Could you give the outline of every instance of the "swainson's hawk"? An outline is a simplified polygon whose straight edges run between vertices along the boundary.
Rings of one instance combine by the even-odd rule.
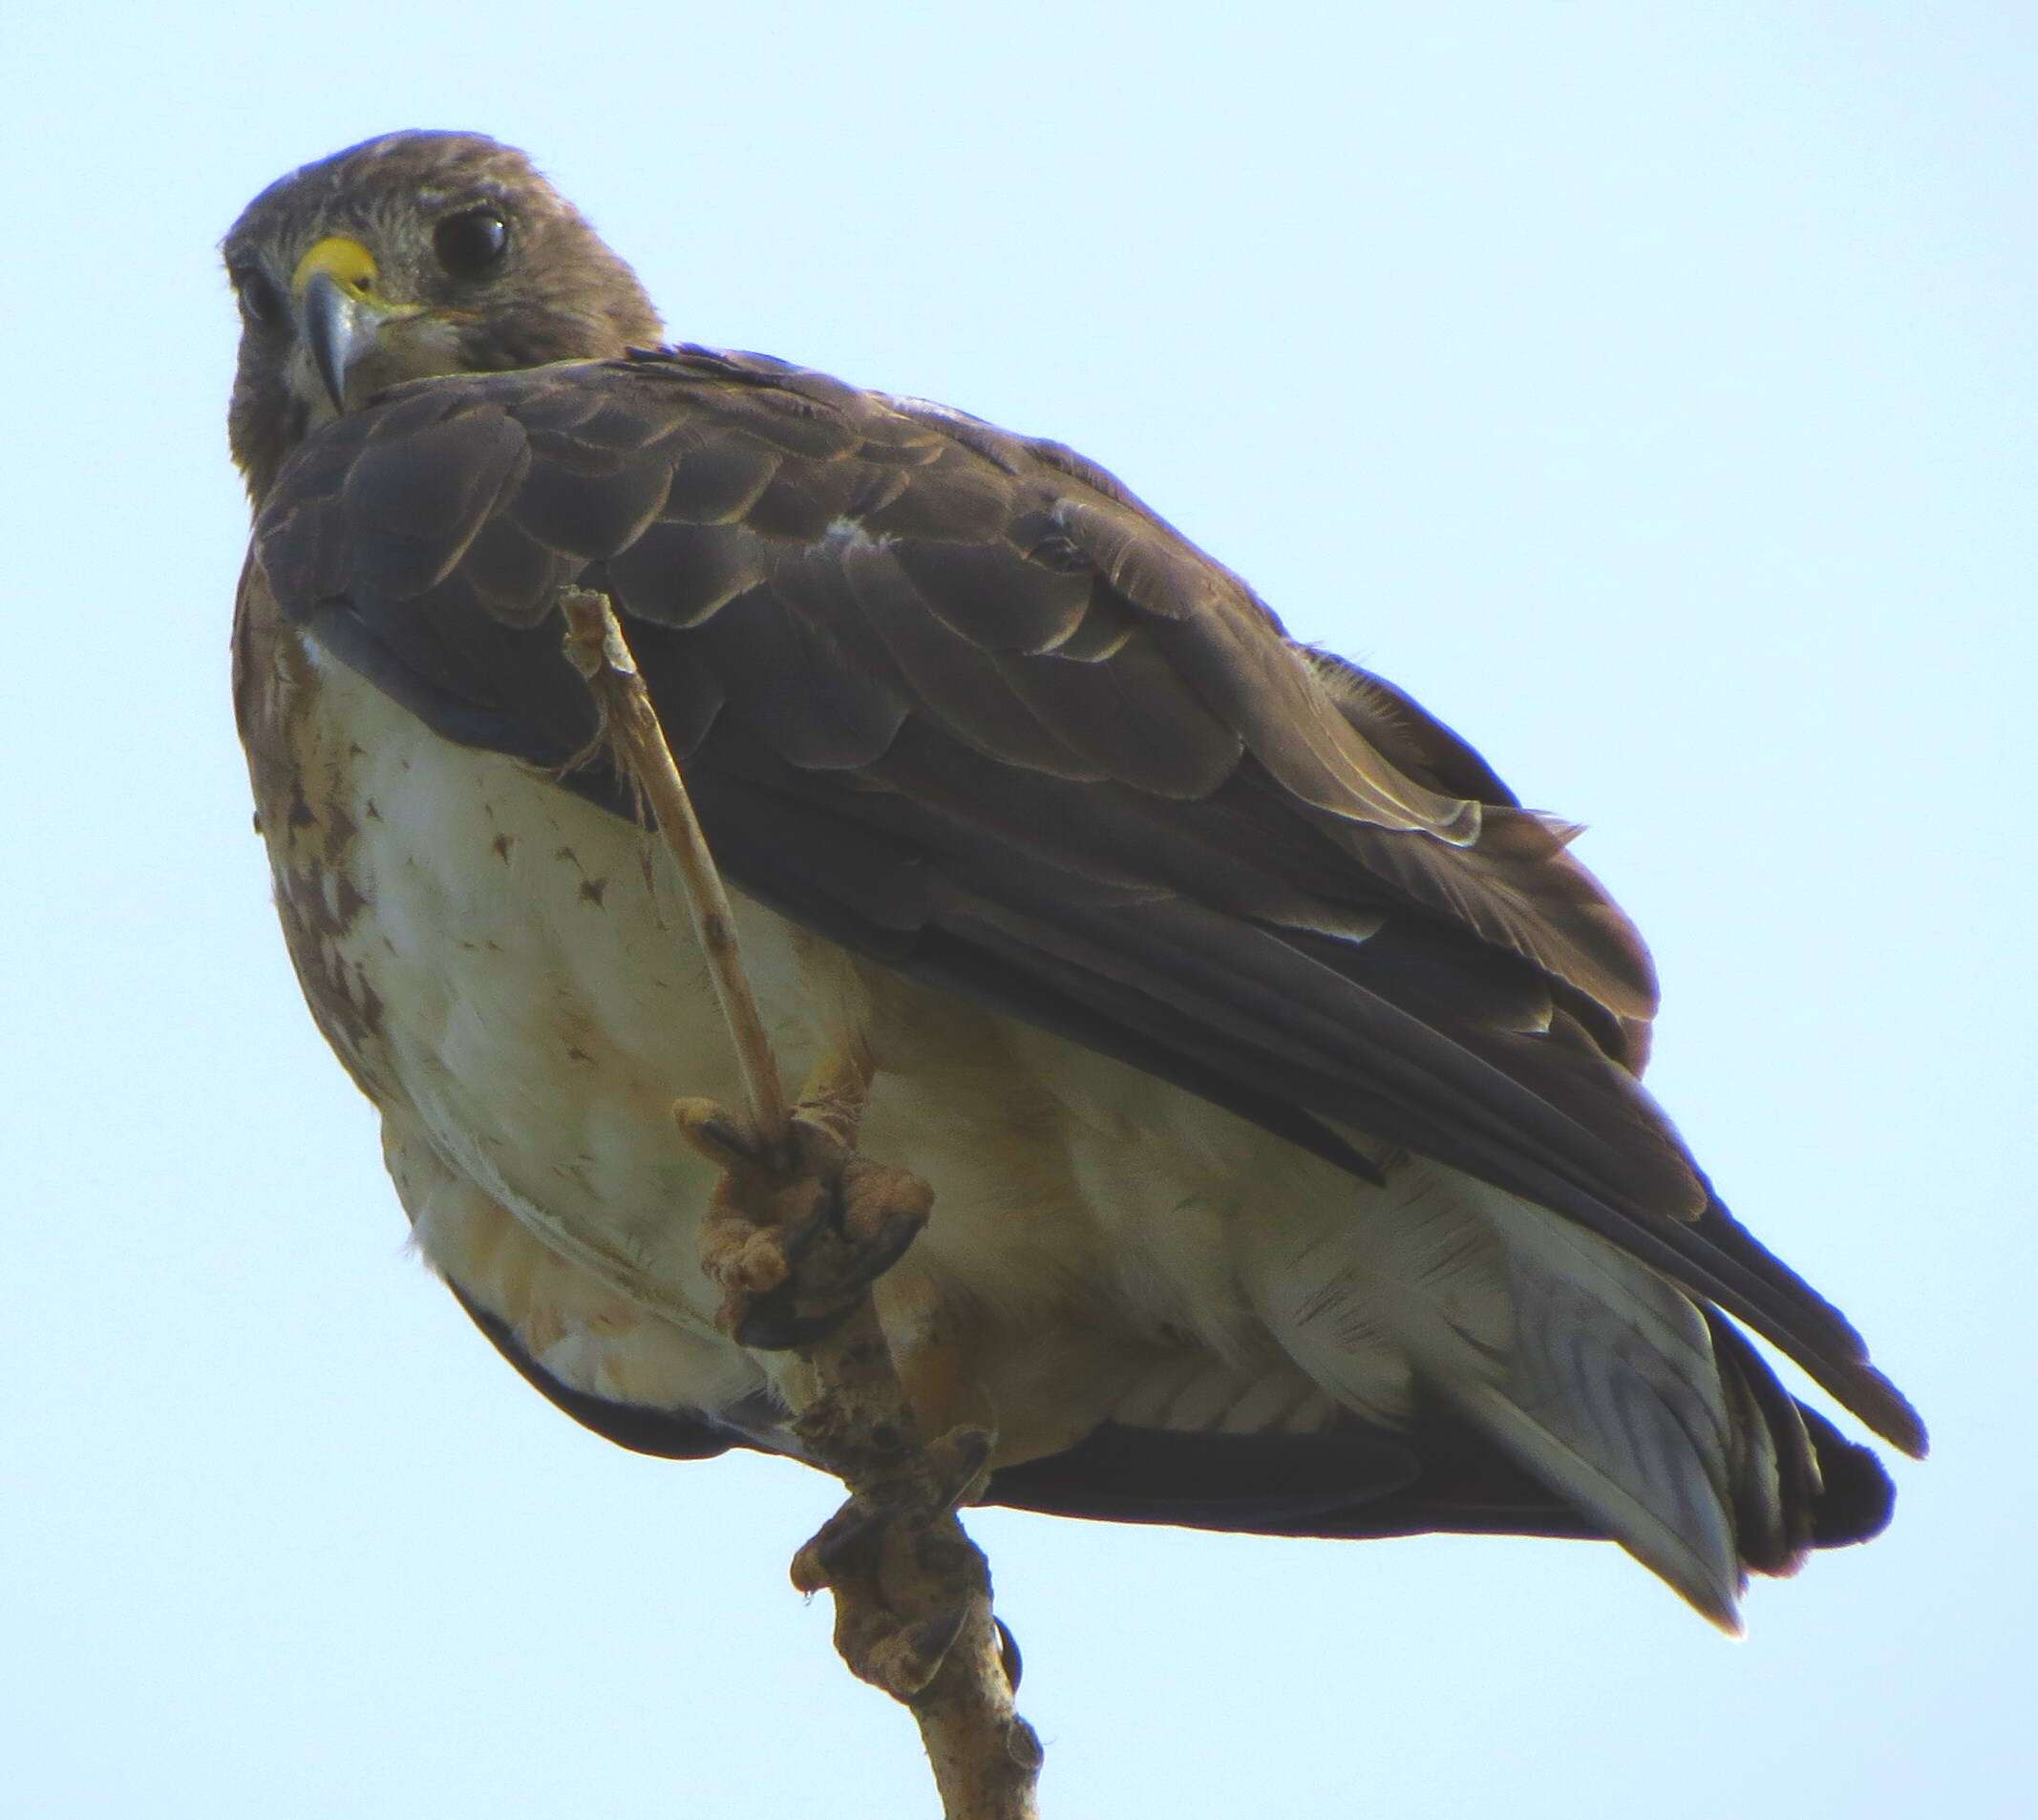
[[[1379,677],[1293,643],[1250,589],[1069,449],[755,355],[670,346],[636,278],[517,152],[474,135],[397,133],[302,168],[254,201],[223,247],[244,317],[230,435],[256,514],[235,631],[237,706],[288,946],[318,1025],[382,1116],[387,1159],[424,1255],[518,1369],[578,1420],[632,1449],[694,1458],[741,1445],[797,1451],[785,1419],[803,1388],[790,1354],[741,1347],[717,1329],[696,1243],[711,1175],[668,1116],[675,1092],[737,1097],[733,1069],[672,876],[607,761],[572,766],[596,730],[587,689],[562,654],[558,591],[575,582],[607,593],[624,621],[729,878],[769,1025],[792,1071],[865,1052],[876,1068],[865,1146],[933,1185],[933,1220],[877,1293],[905,1380],[931,1415],[982,1418],[999,1436],[992,1500],[1056,1513],[1338,1538],[1451,1530],[1614,1537],[1711,1619],[1732,1624],[1745,1572],[1788,1573],[1810,1545],[1860,1539],[1886,1521],[1891,1490],[1877,1460],[1784,1390],[1741,1328],[1771,1341],[1871,1428],[1916,1454],[1924,1431],[1845,1320],[1736,1223],[1639,1081],[1657,989],[1645,947],[1551,819],[1525,810],[1475,751]]]

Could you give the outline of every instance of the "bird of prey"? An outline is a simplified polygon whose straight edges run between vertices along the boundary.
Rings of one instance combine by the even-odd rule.
[[[223,243],[243,322],[229,434],[255,513],[234,631],[236,706],[288,949],[317,1025],[381,1116],[385,1155],[423,1256],[516,1368],[578,1421],[630,1449],[685,1459],[744,1446],[796,1454],[802,1367],[774,1335],[723,1332],[698,1244],[715,1173],[672,1123],[674,1094],[737,1097],[737,1074],[675,879],[561,644],[560,590],[577,583],[613,602],[727,876],[770,1034],[801,1077],[860,1069],[867,1150],[932,1185],[932,1218],[875,1288],[881,1323],[921,1413],[995,1431],[987,1500],[1065,1514],[1326,1538],[1467,1532],[1613,1538],[1715,1622],[1732,1627],[1745,1579],[1880,1529],[1892,1493],[1876,1457],[1783,1388],[1748,1333],[1777,1346],[1870,1429],[1918,1455],[1924,1430],[1845,1319],[1737,1223],[1640,1081],[1658,990],[1644,942],[1569,846],[1576,830],[1525,809],[1472,747],[1382,678],[1293,641],[1250,588],[1069,448],[757,355],[671,345],[635,275],[517,151],[471,133],[402,132],[305,165],[257,197]]]

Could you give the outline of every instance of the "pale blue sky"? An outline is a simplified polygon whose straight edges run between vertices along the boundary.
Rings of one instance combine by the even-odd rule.
[[[1393,6],[1327,11],[788,9],[353,6],[12,10],[0,27],[6,544],[15,554],[5,672],[7,1038],[0,1094],[0,1747],[11,1816],[174,1816],[889,1815],[931,1810],[910,1725],[847,1678],[783,1569],[835,1493],[787,1465],[643,1463],[574,1429],[504,1369],[411,1259],[364,1108],[302,1014],[270,915],[225,698],[225,626],[246,523],[221,429],[235,323],[212,247],[247,196],[288,166],[392,126],[474,126],[525,145],[640,268],[678,336],[764,349],[1074,442],[1256,583],[1297,630],[1375,665],[1470,734],[1530,800],[1593,825],[1582,851],[1650,934],[1668,991],[1652,1082],[1743,1217],[1854,1314],[1938,1430],[1886,1538],[1752,1591],[1748,1641],[1727,1643],[1612,1549],[1534,1542],[1270,1543],[981,1515],[1049,1756],[1049,1815],[1894,1816],[2027,1812],[2034,1636],[2030,944],[2034,524],[2034,33],[2028,6]]]

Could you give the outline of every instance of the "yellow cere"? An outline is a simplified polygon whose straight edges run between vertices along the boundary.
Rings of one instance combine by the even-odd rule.
[[[290,283],[293,294],[301,297],[313,277],[324,271],[345,289],[360,296],[372,290],[377,269],[372,256],[359,241],[344,236],[328,236],[310,247],[298,264]]]

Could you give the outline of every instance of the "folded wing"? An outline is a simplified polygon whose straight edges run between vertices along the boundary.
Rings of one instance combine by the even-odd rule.
[[[1471,749],[1380,680],[1293,645],[1259,600],[1102,473],[1064,450],[757,358],[683,349],[652,357],[415,383],[310,438],[287,464],[257,524],[256,565],[287,615],[450,739],[563,768],[596,731],[584,689],[561,654],[556,591],[574,581],[613,598],[724,864],[745,891],[872,958],[1170,1078],[1364,1175],[1373,1165],[1350,1132],[1426,1155],[1574,1222],[1776,1343],[1880,1433],[1918,1451],[1923,1429],[1844,1320],[1735,1224],[1638,1079],[1656,988],[1634,929],[1567,849],[1571,831],[1523,810]],[[627,815],[625,786],[596,759],[562,782]]]

